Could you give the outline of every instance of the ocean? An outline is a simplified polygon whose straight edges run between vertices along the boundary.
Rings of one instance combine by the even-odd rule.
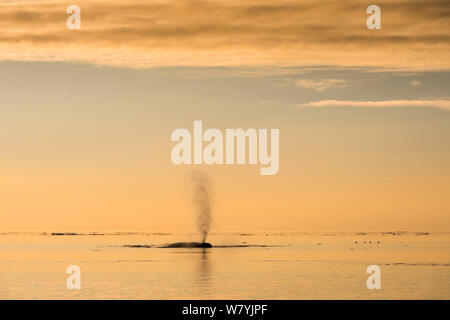
[[[77,232],[72,234],[49,232],[0,232],[0,299],[450,299],[450,233],[394,232],[321,232],[307,233],[303,232],[211,233],[207,240],[215,247],[211,248],[163,248],[167,243],[200,241],[200,236],[193,233],[110,232]],[[80,289],[68,289],[66,282],[69,276],[67,268],[73,265],[80,267]],[[367,268],[372,265],[379,266],[380,289],[368,289],[367,282],[368,277]]]

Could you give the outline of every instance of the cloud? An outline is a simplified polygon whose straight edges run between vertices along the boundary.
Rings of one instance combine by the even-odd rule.
[[[274,87],[285,87],[289,86],[292,82],[292,79],[290,78],[285,78],[283,79],[278,81],[274,83]]]
[[[322,79],[318,80],[297,80],[296,85],[298,87],[302,87],[308,89],[312,89],[316,91],[325,91],[326,89],[335,88],[345,88],[350,86],[350,85],[347,80],[339,79]]]
[[[450,110],[450,99],[432,99],[430,100],[395,100],[373,101],[365,101],[343,100],[324,100],[316,101],[298,105],[298,107],[314,107],[318,108],[323,107],[347,107],[380,108],[405,107],[425,107],[438,108],[446,110]]]
[[[273,104],[277,102],[274,100],[260,100],[262,101],[258,101],[258,104],[262,105],[265,104]]]
[[[421,84],[421,82],[417,80],[411,80],[410,83],[411,86],[420,86]]]
[[[366,4],[359,0],[337,1],[302,0],[229,0],[225,1],[211,0],[180,1],[172,0],[145,1],[141,0],[99,0],[95,1],[79,0],[75,3],[81,8],[82,30],[66,30],[66,9],[72,2],[57,0],[25,1],[18,0],[0,2],[0,60],[39,61],[80,61],[103,65],[112,65],[139,68],[166,66],[341,66],[346,67],[361,66],[415,70],[450,70],[448,55],[450,48],[450,8],[445,0],[396,0],[384,1],[381,5],[383,30],[367,30],[366,25]]]

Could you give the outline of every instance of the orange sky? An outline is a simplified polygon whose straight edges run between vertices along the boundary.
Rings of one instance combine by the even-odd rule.
[[[0,99],[0,209],[2,220],[0,231],[68,231],[72,230],[151,231],[195,231],[189,188],[186,179],[193,167],[172,165],[170,133],[179,127],[192,130],[193,120],[202,120],[206,128],[280,129],[280,170],[276,176],[259,176],[259,166],[210,166],[194,167],[208,173],[214,183],[213,231],[287,230],[383,231],[388,230],[447,231],[450,224],[450,118],[448,90],[449,78],[449,20],[445,1],[381,1],[382,30],[366,30],[366,4],[359,1],[216,1],[103,1],[77,1],[82,11],[82,29],[78,31],[65,30],[66,3],[59,1],[0,1]]]

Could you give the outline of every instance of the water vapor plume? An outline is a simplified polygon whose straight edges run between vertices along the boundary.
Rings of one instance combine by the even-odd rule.
[[[194,209],[196,216],[196,221],[198,229],[202,237],[202,243],[206,243],[206,238],[209,232],[212,220],[212,206],[213,200],[211,188],[211,181],[208,175],[201,172],[193,172],[191,175],[191,181],[193,188],[192,200]]]

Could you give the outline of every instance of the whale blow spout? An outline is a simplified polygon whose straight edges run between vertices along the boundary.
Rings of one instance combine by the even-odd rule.
[[[194,171],[191,175],[191,181],[193,185],[193,189],[192,200],[195,212],[197,216],[196,219],[198,230],[201,235],[202,239],[202,244],[205,244],[207,236],[210,230],[210,226],[212,221],[212,214],[213,194],[212,194],[210,178],[205,174],[198,171]]]

